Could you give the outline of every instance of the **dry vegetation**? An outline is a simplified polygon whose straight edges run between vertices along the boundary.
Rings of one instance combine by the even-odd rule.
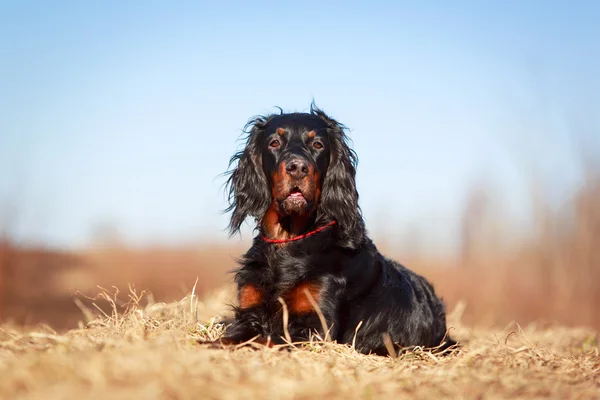
[[[455,336],[464,343],[461,349],[440,357],[418,348],[396,358],[360,355],[348,346],[314,340],[291,349],[282,348],[268,349],[258,346],[227,350],[211,349],[196,342],[220,337],[222,326],[213,319],[224,312],[223,304],[233,295],[230,291],[221,290],[200,302],[192,295],[172,304],[153,303],[142,305],[146,300],[131,292],[127,304],[119,306],[119,298],[105,290],[101,296],[113,309],[113,313],[89,320],[84,327],[60,334],[48,328],[25,332],[4,327],[0,332],[0,398],[113,398],[196,398],[217,399],[260,398],[297,399],[330,398],[561,398],[598,398],[600,394],[600,360],[597,334],[593,330],[555,327],[540,328],[533,325],[522,328],[514,323],[502,329],[486,330],[467,328],[460,323],[461,311],[460,307],[448,317]],[[89,319],[93,310],[86,310]]]
[[[0,244],[0,398],[104,398],[108,393],[110,398],[347,398],[542,398],[600,398],[600,363],[598,337],[600,316],[600,175],[596,173],[557,212],[538,199],[534,206],[536,228],[531,236],[509,246],[498,246],[502,232],[498,230],[498,211],[486,203],[486,197],[475,192],[465,208],[462,255],[454,260],[411,254],[398,254],[382,246],[386,252],[431,279],[448,304],[452,334],[463,343],[462,348],[444,357],[436,357],[421,348],[395,358],[358,355],[349,347],[316,340],[290,351],[239,349],[232,351],[209,349],[195,342],[219,336],[223,327],[215,322],[233,296],[226,272],[235,266],[233,260],[244,248],[209,245],[199,247],[133,249],[116,246],[71,254],[45,249],[22,248],[5,238]],[[106,291],[96,301],[77,293],[75,289],[88,296],[113,285],[122,289],[118,298]],[[141,297],[127,291],[128,283],[152,293]],[[196,291],[204,301],[188,295],[197,277]]]
[[[534,206],[536,228],[529,237],[511,243],[512,234],[499,224],[507,218],[487,200],[495,195],[490,191],[474,191],[465,208],[462,233],[462,252],[457,259],[442,258],[429,251],[425,254],[400,253],[374,236],[382,251],[429,278],[452,309],[458,302],[466,302],[464,323],[488,327],[505,325],[514,320],[524,324],[543,321],[573,326],[585,325],[600,330],[600,313],[597,309],[600,302],[600,168],[597,173],[590,173],[585,185],[571,196],[557,212],[538,198]],[[151,291],[158,301],[174,301],[188,293],[194,280],[199,277],[197,292],[202,293],[220,287],[232,279],[227,272],[236,266],[234,260],[245,250],[244,245],[204,244],[199,246],[128,248],[117,245],[88,250],[73,254],[45,249],[20,248],[9,240],[0,238],[0,321],[11,321],[23,326],[44,322],[59,330],[76,327],[82,312],[72,300],[76,290],[92,296],[99,287],[116,286],[125,291],[129,284]]]

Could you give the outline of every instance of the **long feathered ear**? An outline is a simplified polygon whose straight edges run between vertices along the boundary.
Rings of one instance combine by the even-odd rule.
[[[364,226],[358,200],[358,194],[355,181],[357,160],[357,155],[348,145],[348,139],[344,132],[346,128],[313,105],[311,107],[311,113],[316,115],[323,119],[328,125],[328,135],[330,146],[330,163],[323,184],[320,206],[321,211],[337,221],[341,229],[342,235],[352,242],[360,241],[362,237]]]
[[[271,195],[268,189],[267,180],[262,168],[262,155],[260,145],[260,140],[267,121],[265,117],[257,117],[248,123],[245,127],[253,127],[249,132],[246,128],[247,138],[245,148],[231,157],[229,167],[237,163],[236,167],[229,172],[230,176],[227,181],[229,206],[225,212],[232,212],[229,226],[230,236],[240,231],[240,226],[249,215],[258,220],[266,212],[271,200]]]

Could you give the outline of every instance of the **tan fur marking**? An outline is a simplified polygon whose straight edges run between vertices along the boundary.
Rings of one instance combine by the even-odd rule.
[[[289,308],[291,313],[300,314],[305,314],[315,312],[314,308],[304,290],[308,290],[308,291],[318,305],[320,300],[321,290],[321,285],[315,282],[302,282],[291,290],[288,296]]]
[[[247,309],[259,305],[262,301],[262,294],[260,290],[256,286],[252,284],[248,284],[244,286],[239,290],[239,303],[241,309]]]

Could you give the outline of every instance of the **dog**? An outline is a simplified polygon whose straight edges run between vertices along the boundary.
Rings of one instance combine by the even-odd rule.
[[[221,346],[240,344],[251,340],[271,346],[306,341],[314,334],[345,344],[353,343],[356,349],[362,353],[383,355],[420,345],[438,352],[456,344],[447,334],[444,302],[437,297],[433,287],[426,279],[380,253],[366,232],[355,181],[357,154],[348,146],[347,128],[313,104],[307,113],[278,113],[251,118],[244,131],[247,135],[244,149],[231,156],[227,182],[230,218],[229,229],[231,235],[238,233],[243,222],[251,216],[255,219],[257,233],[250,248],[239,261],[240,267],[234,272],[237,288],[237,304],[233,305],[234,316],[225,330],[223,337],[213,344]]]

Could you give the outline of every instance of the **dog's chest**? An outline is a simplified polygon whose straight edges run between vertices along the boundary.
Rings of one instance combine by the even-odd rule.
[[[252,283],[248,283],[241,286],[238,293],[239,299],[239,305],[241,309],[248,309],[265,306],[269,308],[276,306],[276,308],[285,307],[290,313],[297,314],[304,314],[312,312],[318,305],[321,300],[324,290],[323,284],[316,280],[306,280],[298,282],[292,286],[282,288],[275,286],[261,286]]]
[[[292,314],[306,314],[314,311],[321,301],[325,290],[321,277],[309,269],[305,260],[299,259],[286,258],[282,260],[274,258],[260,268],[253,269],[252,273],[239,288],[239,304],[241,309],[248,309],[258,307],[264,307],[275,310],[284,307]]]
[[[274,280],[271,285],[271,301],[275,301],[279,303],[283,302],[290,313],[295,314],[304,314],[313,312],[321,300],[323,290],[323,286],[319,277],[314,274],[309,260],[296,258],[280,261],[275,261],[269,266],[275,273],[273,274]]]

